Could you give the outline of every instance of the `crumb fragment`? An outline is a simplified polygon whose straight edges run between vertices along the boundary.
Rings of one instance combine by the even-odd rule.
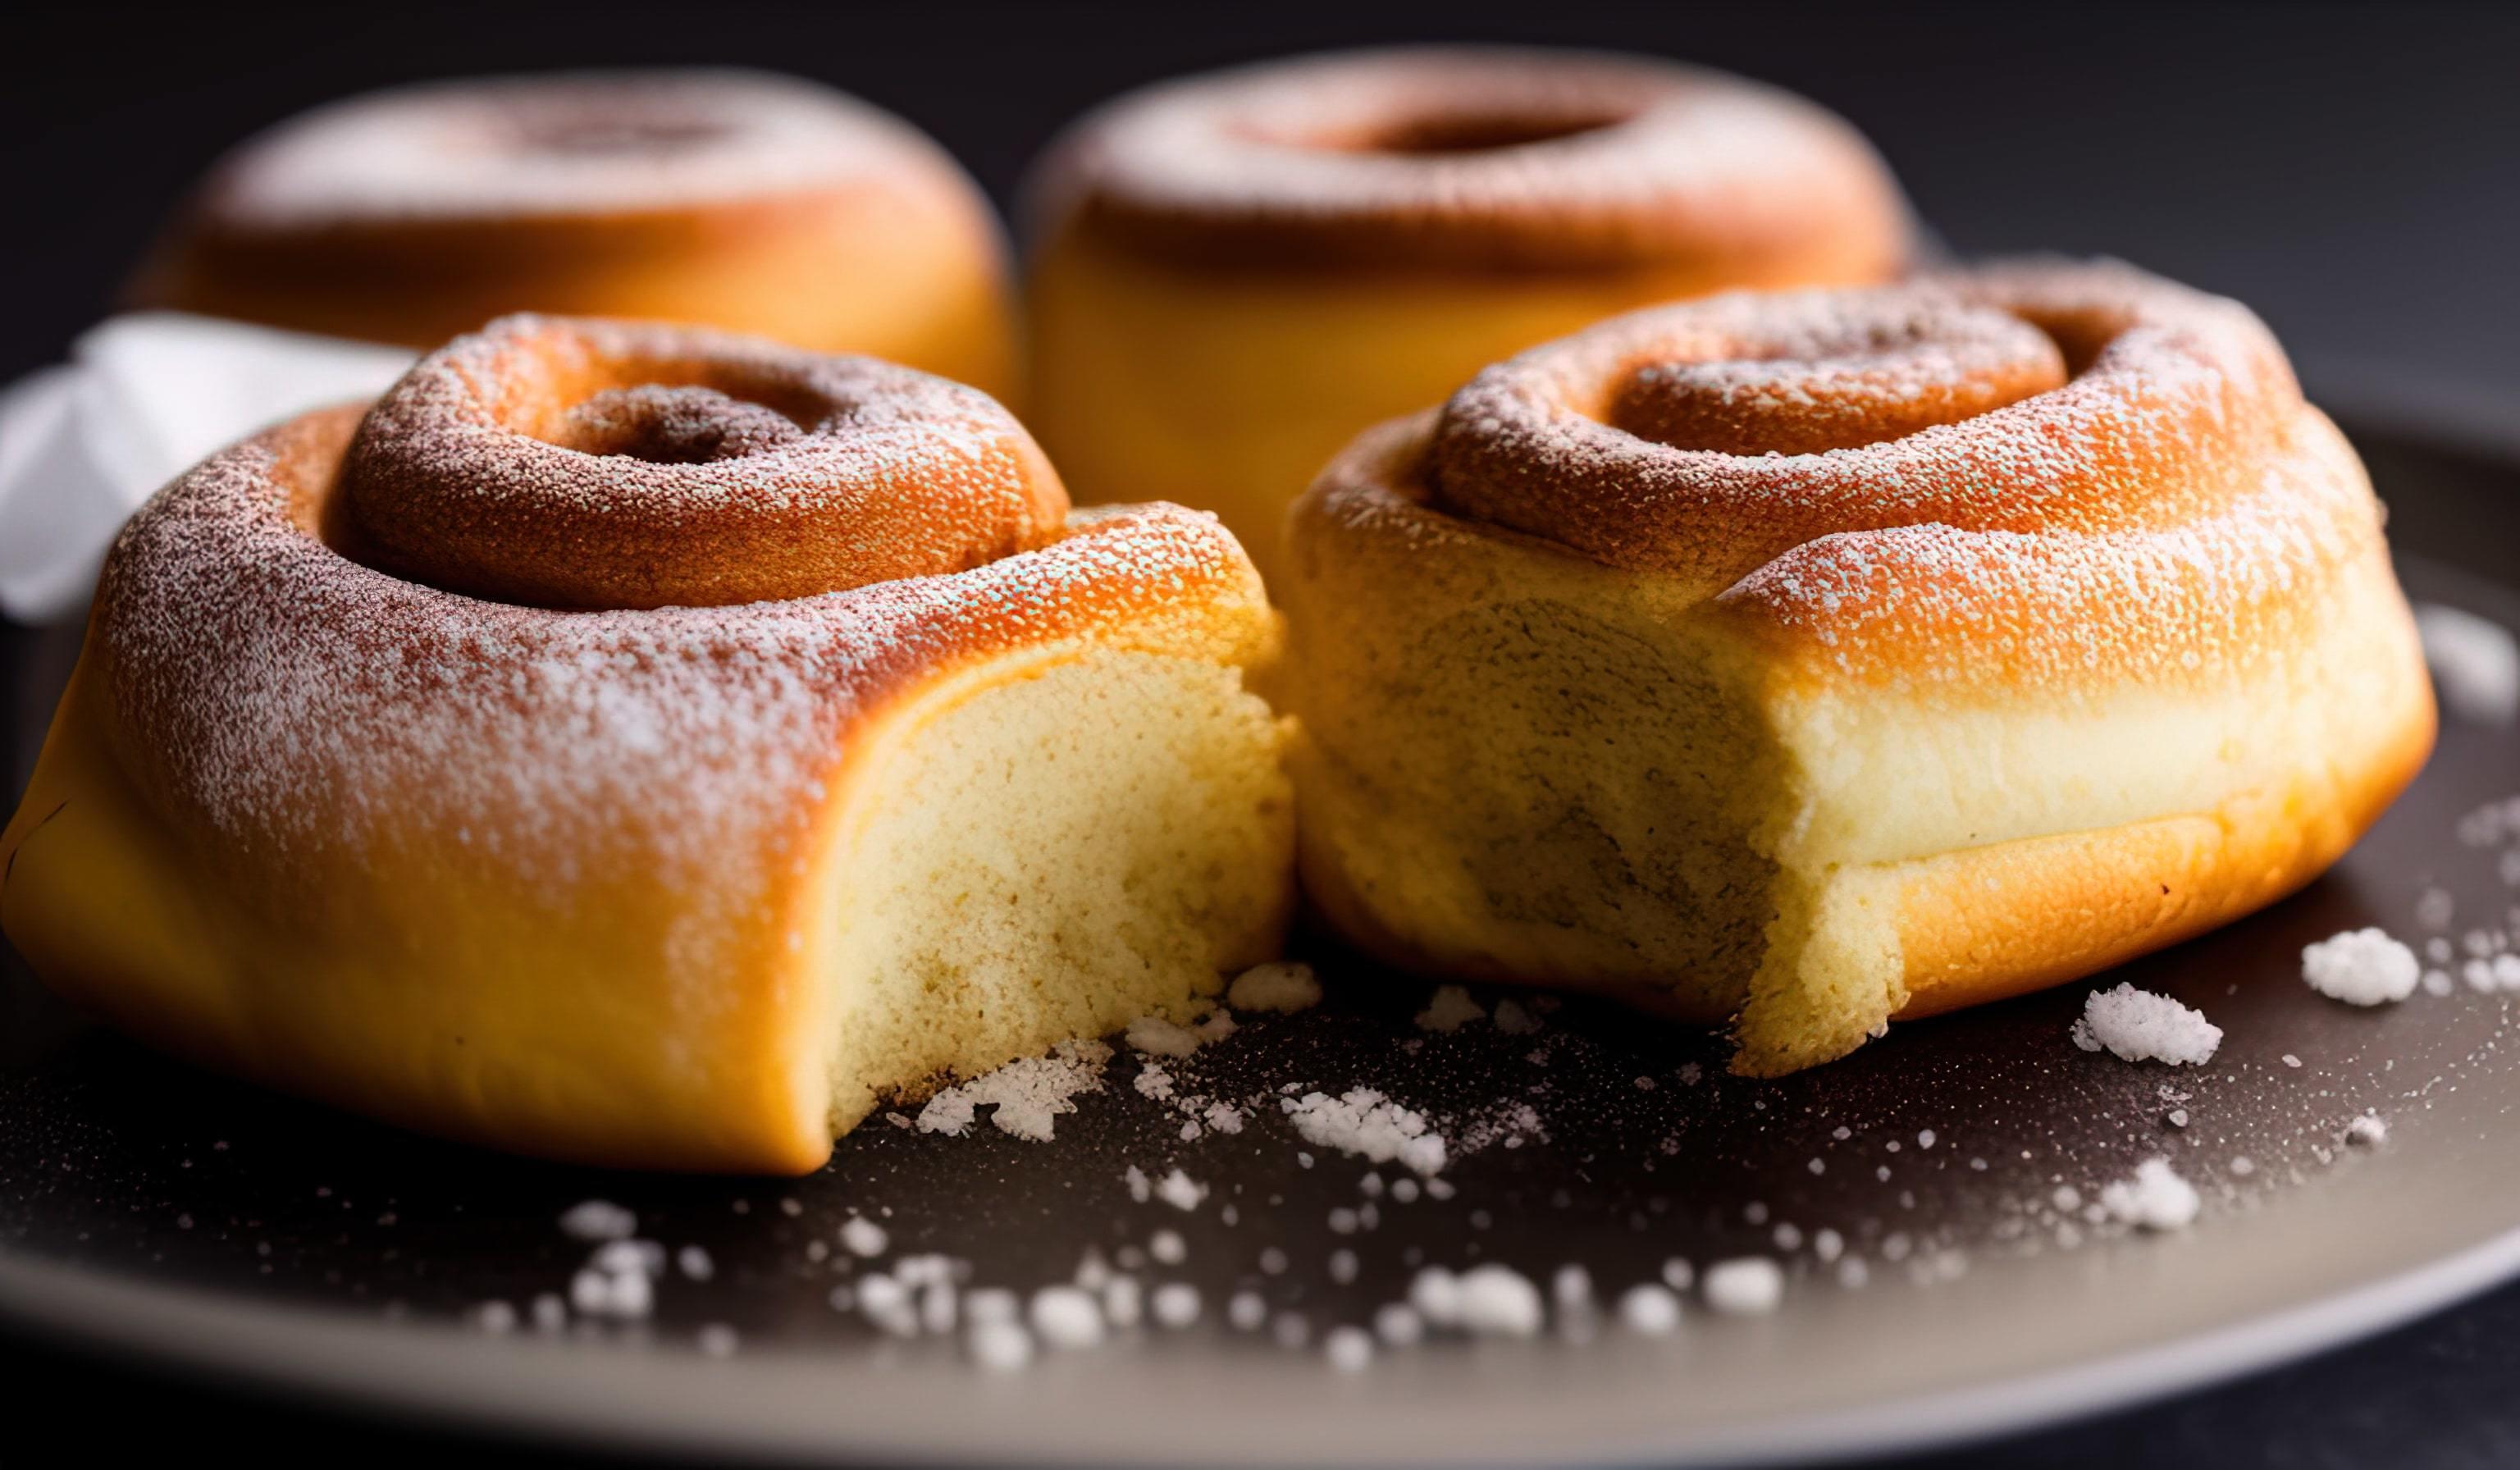
[[[1460,1327],[1482,1336],[1530,1337],[1540,1332],[1544,1314],[1540,1290],[1529,1279],[1503,1264],[1491,1263],[1474,1268],[1456,1278],[1456,1319]]]
[[[2085,1012],[2071,1032],[2075,1046],[2087,1051],[2106,1050],[2126,1061],[2159,1060],[2175,1065],[2202,1065],[2215,1054],[2224,1033],[2200,1012],[2171,998],[2123,983],[2111,989],[2094,991],[2086,996]]]
[[[1435,989],[1428,1005],[1415,1016],[1416,1025],[1422,1030],[1440,1033],[1450,1033],[1470,1022],[1485,1018],[1486,1012],[1462,986],[1445,985]]]
[[[840,1226],[839,1237],[842,1244],[852,1254],[865,1260],[882,1255],[889,1243],[887,1232],[878,1225],[860,1216],[853,1215]]]
[[[2410,949],[2375,926],[2342,933],[2306,947],[2302,953],[2302,971],[2305,981],[2321,995],[2357,1005],[2371,1006],[2404,1000],[2413,993],[2421,977],[2421,965]]]
[[[1682,1307],[1679,1297],[1670,1289],[1658,1283],[1644,1282],[1632,1287],[1620,1297],[1618,1312],[1621,1323],[1631,1332],[1642,1336],[1666,1336],[1677,1330],[1681,1322]]]
[[[1780,1303],[1783,1290],[1783,1273],[1777,1262],[1767,1257],[1744,1257],[1715,1263],[1705,1270],[1703,1288],[1708,1307],[1726,1315],[1765,1314],[1774,1312]]]
[[[2480,724],[2508,724],[2520,718],[2520,646],[2511,631],[2492,620],[2443,604],[2418,603],[2414,612],[2424,654],[2442,699],[2458,718]]]
[[[1323,993],[1317,974],[1311,965],[1293,961],[1277,961],[1256,966],[1238,975],[1227,991],[1227,1002],[1234,1010],[1289,1013],[1308,1009],[1320,1002]]]
[[[1398,1104],[1368,1089],[1355,1089],[1335,1098],[1317,1091],[1280,1103],[1300,1136],[1312,1143],[1366,1157],[1375,1163],[1397,1161],[1423,1177],[1439,1173],[1446,1163],[1446,1143],[1421,1114]]]
[[[563,1233],[574,1239],[590,1243],[617,1240],[631,1236],[638,1226],[635,1212],[607,1200],[591,1198],[571,1207],[560,1217],[559,1225]]]
[[[1029,1314],[1031,1328],[1047,1346],[1058,1349],[1077,1349],[1098,1345],[1104,1336],[1104,1319],[1096,1296],[1079,1286],[1057,1285],[1040,1288],[1030,1300]]]
[[[1165,1203],[1184,1212],[1194,1211],[1209,1193],[1208,1187],[1190,1178],[1181,1170],[1177,1168],[1170,1171],[1153,1188],[1154,1195]]]
[[[970,1356],[982,1367],[998,1373],[1023,1368],[1033,1357],[1033,1338],[1023,1325],[1011,1320],[991,1320],[972,1323],[966,1339]]]
[[[1387,1346],[1398,1348],[1414,1346],[1423,1339],[1425,1324],[1417,1310],[1405,1303],[1388,1303],[1376,1309],[1373,1317],[1373,1330],[1377,1338]]]
[[[1180,1059],[1192,1055],[1201,1044],[1201,1037],[1191,1028],[1159,1016],[1141,1016],[1131,1021],[1125,1032],[1125,1042],[1135,1051]]]
[[[1541,1029],[1541,1022],[1533,1012],[1511,997],[1498,1002],[1493,1013],[1493,1023],[1499,1031],[1510,1035],[1529,1035]]]
[[[1102,1072],[1113,1053],[1107,1044],[1092,1040],[1060,1042],[1049,1055],[1020,1059],[956,1087],[941,1090],[928,1100],[915,1121],[919,1131],[960,1136],[968,1131],[981,1106],[993,1107],[992,1121],[1003,1133],[1031,1141],[1047,1141],[1055,1136],[1055,1121],[1058,1115],[1076,1111],[1075,1096],[1102,1089]]]
[[[1370,1366],[1374,1355],[1374,1341],[1372,1335],[1361,1326],[1344,1325],[1332,1329],[1325,1339],[1325,1354],[1333,1367],[1343,1372],[1359,1372]]]
[[[2175,1171],[2166,1158],[2155,1157],[2142,1162],[2132,1179],[2111,1182],[2102,1189],[2100,1201],[2107,1213],[2120,1221],[2146,1229],[2165,1231],[2183,1228],[2196,1219],[2202,1203],[2194,1187]],[[2234,1161],[2234,1173],[2242,1172],[2238,1161]]]
[[[1159,1325],[1173,1329],[1185,1328],[1195,1322],[1201,1313],[1201,1300],[1195,1288],[1186,1283],[1174,1282],[1158,1286],[1152,1294],[1150,1302],[1153,1318]]]

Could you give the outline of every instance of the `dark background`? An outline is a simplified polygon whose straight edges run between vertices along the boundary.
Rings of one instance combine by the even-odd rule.
[[[830,80],[902,113],[941,138],[1003,202],[1058,125],[1114,90],[1183,70],[1307,48],[1421,39],[1535,40],[1654,51],[1740,71],[1816,96],[1870,133],[1940,234],[1962,254],[2033,249],[2111,253],[2255,305],[2291,347],[2313,391],[2350,398],[2362,416],[2441,423],[2520,446],[2520,7],[1618,5],[1538,0],[1516,7],[1282,3],[1250,7],[915,4],[773,6],[696,0],[679,6],[338,5],[319,11],[76,9],[23,13],[9,25],[9,78],[1,85],[0,379],[51,360],[105,310],[162,214],[220,150],[254,128],[338,95],[422,76],[561,66],[728,63],[774,67]],[[2520,1463],[2520,1289],[2354,1350],[2228,1390],[1976,1451],[1945,1464],[2482,1466]],[[486,1450],[207,1394],[0,1339],[13,1434],[76,1429],[88,1450],[201,1444],[270,1454],[500,1459]]]
[[[1844,113],[1875,139],[1927,217],[1963,253],[2039,249],[2111,253],[2256,305],[2314,375],[2331,368],[2401,380],[2411,397],[2462,387],[2520,398],[2520,8],[2421,7],[1626,5],[1538,0],[1515,6],[1281,2],[1257,6],[843,4],[396,5],[351,1],[317,11],[138,11],[94,4],[13,22],[10,76],[0,90],[0,173],[16,205],[0,238],[0,278],[12,283],[0,336],[0,377],[42,363],[105,308],[163,212],[221,148],[313,103],[398,80],[472,71],[614,64],[735,63],[782,67],[836,82],[927,127],[1003,201],[1047,136],[1084,108],[1123,88],[1179,71],[1306,48],[1411,39],[1534,40],[1651,50],[1736,70],[1805,92]]]

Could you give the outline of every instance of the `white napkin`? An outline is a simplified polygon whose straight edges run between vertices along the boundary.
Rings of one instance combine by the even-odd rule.
[[[103,556],[124,520],[154,492],[207,455],[259,429],[314,407],[378,394],[407,371],[415,356],[402,349],[277,331],[206,317],[153,312],[112,317],[73,343],[70,362],[29,375],[0,391],[0,612],[22,623],[44,623],[75,611],[90,593]]]

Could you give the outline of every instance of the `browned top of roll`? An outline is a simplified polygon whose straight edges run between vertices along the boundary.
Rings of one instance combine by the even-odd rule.
[[[1378,430],[1331,467],[1316,493],[1353,535],[1515,534],[1637,574],[1662,576],[1807,664],[1880,680],[2013,690],[2136,677],[2173,683],[2211,677],[2306,628],[2341,566],[2376,549],[2379,511],[2353,450],[2303,397],[2280,346],[2246,308],[2119,265],[2034,260],[1869,289],[1720,296],[1621,316],[1485,370],[1435,414]]]
[[[1273,266],[1310,264],[1519,270],[1604,269],[1798,253],[1822,246],[1864,259],[1879,275],[1904,259],[1909,234],[1904,200],[1884,164],[1852,126],[1800,97],[1726,74],[1643,58],[1563,51],[1458,47],[1369,51],[1271,63],[1157,85],[1112,103],[1073,128],[1044,171],[1035,200],[1042,212],[1154,253],[1197,263]]]
[[[222,157],[193,204],[191,227],[206,235],[263,237],[436,222],[621,217],[856,189],[905,170],[934,170],[945,158],[933,143],[903,121],[834,90],[800,78],[735,69],[672,68],[470,78],[424,83],[348,98],[290,118]]]
[[[1068,502],[1057,474],[1015,419],[979,390],[871,359],[823,355],[717,332],[518,314],[431,353],[372,408],[342,466],[343,528],[367,559],[416,581],[491,600],[555,607],[718,605],[792,598],[962,570],[1041,545],[1058,532]]]
[[[873,724],[965,668],[1096,647],[1241,664],[1262,654],[1274,629],[1256,571],[1216,517],[1169,505],[1108,507],[1074,512],[1032,547],[941,575],[909,575],[792,598],[722,604],[567,609],[484,600],[376,565],[342,529],[345,460],[360,429],[358,407],[315,412],[220,452],[152,498],[120,535],[103,569],[87,647],[120,765],[203,861],[259,864],[319,887],[380,878],[378,853],[461,850],[541,902],[597,873],[667,884],[696,915],[685,959],[697,974],[716,974],[711,957],[757,927],[763,877],[806,860],[847,763],[867,760]]]

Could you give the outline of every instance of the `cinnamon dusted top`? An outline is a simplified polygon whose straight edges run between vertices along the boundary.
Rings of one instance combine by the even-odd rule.
[[[751,919],[765,878],[810,857],[826,796],[867,740],[869,724],[956,671],[995,658],[1090,646],[1241,664],[1275,636],[1256,571],[1215,517],[1163,504],[1080,511],[1040,545],[948,574],[909,576],[823,594],[741,604],[570,611],[483,601],[361,563],[331,541],[357,409],[319,411],[219,453],[158,493],[120,535],[102,575],[87,649],[121,766],[180,830],[205,833],[204,862],[244,862],[320,888],[371,870],[380,852],[462,853],[526,894],[561,894],[583,873],[636,874],[684,896],[695,914],[688,958],[704,973],[711,951]]]
[[[1622,316],[1485,370],[1436,414],[1365,442],[1326,473],[1321,491],[1352,532],[1418,536],[1507,530],[1614,567],[1668,577],[1820,667],[1868,679],[2001,689],[2130,676],[2181,681],[2213,676],[2273,638],[2272,623],[2314,612],[2332,572],[2379,541],[2378,509],[2353,451],[2301,394],[2282,351],[2246,309],[2118,264],[2012,263],[1867,290],[1728,295]]]
[[[907,166],[931,169],[943,159],[935,146],[899,119],[829,88],[793,77],[732,69],[691,68],[562,73],[428,82],[342,100],[290,119],[241,146],[219,164],[196,204],[196,227],[214,235],[254,235],[402,222],[644,213],[856,188]]]
[[[1041,545],[1058,534],[1068,503],[1056,473],[1015,419],[980,391],[871,359],[830,356],[701,330],[515,315],[430,354],[371,409],[342,465],[343,521],[363,557],[409,578],[497,601],[563,607],[715,605],[792,598],[965,569]]]
[[[1100,235],[1188,264],[1575,271],[1686,264],[1733,281],[1779,280],[1766,262],[1828,260],[1822,279],[1870,279],[1894,270],[1907,252],[1908,222],[1900,192],[1872,149],[1843,120],[1795,96],[1725,74],[1642,58],[1549,50],[1433,47],[1349,53],[1261,65],[1154,86],[1109,105],[1073,129],[1045,174],[1039,203]]]

